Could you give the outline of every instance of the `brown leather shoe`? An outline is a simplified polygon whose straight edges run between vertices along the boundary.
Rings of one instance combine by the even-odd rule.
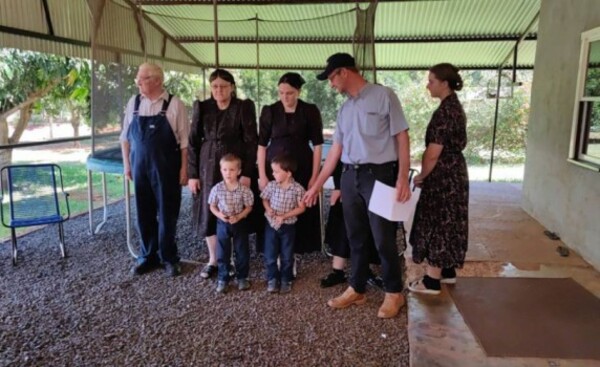
[[[382,318],[392,318],[396,316],[401,308],[405,305],[405,300],[404,296],[400,293],[385,293],[384,301],[382,305],[379,309],[377,317]]]
[[[357,293],[352,287],[348,287],[343,294],[337,297],[332,299],[327,302],[328,306],[339,309],[348,307],[354,304],[359,305],[363,305],[366,301],[366,295]]]

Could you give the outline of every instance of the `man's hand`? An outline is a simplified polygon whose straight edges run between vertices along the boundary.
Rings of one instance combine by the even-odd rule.
[[[311,189],[315,183],[317,179],[317,176],[312,176],[309,181],[308,184],[308,189]]]
[[[251,183],[251,182],[250,178],[245,176],[241,176],[239,180],[240,184],[249,188]]]
[[[269,181],[267,177],[265,176],[260,176],[258,182],[260,192],[261,191],[263,191],[267,185]]]
[[[132,181],[132,174],[131,167],[128,165],[124,165],[124,174],[128,180]]]
[[[188,187],[192,195],[198,195],[198,194],[200,191],[201,187],[201,183],[199,179],[189,179],[188,182]]]
[[[409,182],[407,178],[400,178],[400,176],[396,183],[396,194],[397,192],[396,200],[400,202],[405,202],[410,199],[411,193],[410,186]]]
[[[319,190],[315,187],[313,187],[307,191],[304,196],[302,200],[303,200],[307,207],[311,207],[315,205],[319,194]]]

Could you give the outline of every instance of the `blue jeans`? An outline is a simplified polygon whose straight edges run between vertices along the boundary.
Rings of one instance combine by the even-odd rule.
[[[245,218],[234,224],[226,223],[217,219],[217,238],[218,242],[217,247],[218,275],[218,280],[225,281],[229,281],[229,268],[231,260],[232,240],[233,238],[233,246],[235,250],[235,266],[237,279],[244,279],[248,277],[249,269],[249,245],[247,224]]]
[[[266,223],[265,230],[265,239],[264,250],[268,280],[277,280],[283,282],[291,282],[293,278],[293,265],[294,243],[296,229],[294,224],[282,224],[280,228],[276,230]],[[280,257],[281,270],[277,265],[277,258]]]

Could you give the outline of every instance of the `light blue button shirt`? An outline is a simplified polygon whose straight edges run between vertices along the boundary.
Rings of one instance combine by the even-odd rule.
[[[336,130],[333,136],[333,141],[342,145],[342,151],[341,162],[349,164],[363,164],[368,163],[379,164],[398,160],[395,135],[409,128],[399,99],[392,89],[379,85],[367,83],[356,97],[348,97],[338,112]]]

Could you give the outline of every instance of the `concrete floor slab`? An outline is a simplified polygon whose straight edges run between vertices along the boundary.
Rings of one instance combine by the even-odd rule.
[[[469,250],[464,268],[458,271],[458,277],[570,277],[600,298],[600,273],[573,251],[566,257],[561,257],[556,250],[556,246],[565,245],[560,241],[552,240],[543,234],[544,228],[520,208],[520,186],[512,184],[472,182],[470,196],[470,233]],[[431,296],[410,294],[407,298],[408,312],[408,331],[410,346],[410,364],[415,367],[485,366],[496,367],[550,367],[554,366],[583,367],[600,366],[600,360],[575,360],[532,358],[489,358],[465,322],[444,285],[440,296]],[[409,248],[407,252],[407,279],[412,280],[422,276],[425,266],[411,262]]]

